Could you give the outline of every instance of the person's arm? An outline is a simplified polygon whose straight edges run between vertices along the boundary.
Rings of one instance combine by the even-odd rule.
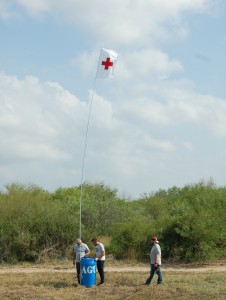
[[[156,245],[156,247],[155,252],[156,250],[155,255],[155,267],[158,267],[160,265],[161,257],[161,251],[158,245]]]
[[[105,253],[104,249],[98,257],[97,256],[98,259],[102,258],[105,254]]]
[[[88,247],[85,251],[85,256],[89,255],[90,251]]]
[[[159,265],[160,257],[160,253],[158,252],[155,257],[155,265],[158,266]]]

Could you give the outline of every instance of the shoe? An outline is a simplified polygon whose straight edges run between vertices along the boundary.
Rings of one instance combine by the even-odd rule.
[[[104,284],[104,282],[101,282],[96,285],[98,286]]]

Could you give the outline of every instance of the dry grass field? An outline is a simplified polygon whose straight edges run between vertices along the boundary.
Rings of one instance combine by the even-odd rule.
[[[148,266],[106,266],[106,284],[99,286],[95,286],[88,288],[76,284],[74,269],[70,265],[60,266],[22,266],[6,267],[0,267],[0,299],[4,300],[8,299],[12,300],[21,299],[104,299],[112,300],[121,299],[197,299],[226,299],[226,270],[224,266],[213,266],[198,268],[193,267],[187,268],[162,268],[164,283],[160,286],[156,286],[156,276],[150,286],[143,285],[148,275]],[[100,279],[97,273],[97,282]]]

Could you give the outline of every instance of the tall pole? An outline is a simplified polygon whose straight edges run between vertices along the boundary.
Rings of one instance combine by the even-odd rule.
[[[99,58],[97,68],[92,91],[90,105],[89,110],[87,123],[86,130],[84,147],[82,165],[81,183],[80,186],[80,202],[79,200],[80,205],[80,209],[79,228],[79,237],[82,241],[82,205],[83,187],[84,174],[85,164],[86,151],[87,145],[88,135],[90,120],[91,112],[93,101],[95,90],[96,81],[97,77],[98,67],[99,67],[100,55]]]

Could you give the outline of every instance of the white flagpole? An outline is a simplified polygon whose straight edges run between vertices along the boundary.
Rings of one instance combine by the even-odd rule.
[[[86,130],[84,147],[82,165],[81,181],[80,188],[80,211],[79,230],[79,237],[82,241],[82,204],[83,188],[84,170],[85,166],[85,162],[87,143],[88,135],[90,120],[91,112],[93,101],[95,90],[95,88],[99,64],[100,59],[101,51],[100,51],[97,68],[92,91],[90,105],[89,110],[87,123]]]

